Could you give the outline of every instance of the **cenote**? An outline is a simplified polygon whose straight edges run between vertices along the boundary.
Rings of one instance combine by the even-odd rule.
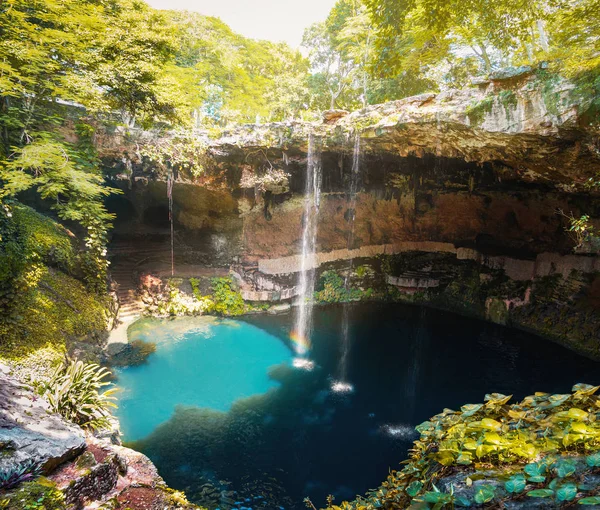
[[[566,392],[578,381],[597,381],[599,365],[563,348],[528,334],[441,311],[399,304],[358,304],[351,307],[346,375],[353,391],[339,392],[331,390],[340,373],[342,307],[315,308],[314,316],[315,331],[309,358],[314,364],[312,371],[293,367],[294,349],[289,338],[293,314],[248,316],[243,319],[187,318],[170,320],[144,319],[130,327],[130,337],[157,343],[157,349],[144,364],[116,370],[120,389],[118,414],[126,443],[149,456],[169,485],[185,492],[189,499],[212,510],[236,508],[301,509],[305,497],[320,503],[331,493],[338,502],[377,487],[391,469],[397,469],[417,435],[413,428],[445,407],[458,408],[465,403],[482,401],[484,393],[494,391],[520,398],[535,391]]]

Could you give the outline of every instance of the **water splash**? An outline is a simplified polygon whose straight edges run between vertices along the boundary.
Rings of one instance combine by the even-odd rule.
[[[355,136],[353,154],[353,158],[348,197],[349,201],[349,214],[347,217],[349,224],[349,228],[347,240],[347,249],[352,250],[354,241],[356,209],[361,159],[360,136],[357,132]],[[338,371],[340,379],[333,384],[332,389],[344,392],[350,392],[354,389],[351,384],[347,382],[347,368],[350,349],[350,304],[346,302],[343,306],[342,327],[342,345]],[[351,257],[349,261],[349,267],[344,282],[344,286],[347,291],[349,287],[349,280],[353,267],[353,260]]]
[[[301,268],[299,284],[300,290],[300,302],[293,331],[290,337],[294,344],[298,355],[303,356],[307,354],[311,346],[310,340],[312,331],[313,313],[313,306],[312,299],[315,287],[316,247],[322,178],[321,165],[321,157],[312,133],[308,141],[308,149],[303,222]]]

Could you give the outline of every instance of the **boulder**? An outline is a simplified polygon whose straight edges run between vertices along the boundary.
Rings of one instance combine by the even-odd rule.
[[[61,416],[52,413],[46,401],[35,395],[31,389],[19,383],[9,376],[7,368],[0,364],[0,471],[6,471],[22,465],[39,466],[44,473],[48,473],[62,463],[79,455],[86,447],[85,437],[81,428],[64,420]]]

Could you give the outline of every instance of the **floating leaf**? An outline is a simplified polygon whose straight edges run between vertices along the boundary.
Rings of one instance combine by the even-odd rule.
[[[490,485],[482,485],[476,490],[474,498],[477,504],[483,504],[488,502],[495,498],[495,488]]]
[[[559,501],[570,501],[576,498],[577,492],[577,487],[574,483],[569,483],[561,486],[556,492],[556,499]]]
[[[530,491],[526,494],[530,497],[541,498],[546,498],[551,497],[554,495],[554,491],[549,489],[538,489]]]
[[[526,484],[526,480],[523,474],[517,474],[509,479],[504,486],[508,493],[518,493],[522,492],[525,488]]]

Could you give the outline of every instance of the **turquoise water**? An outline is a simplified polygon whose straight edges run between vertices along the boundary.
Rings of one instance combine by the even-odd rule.
[[[600,384],[600,365],[548,341],[520,332],[448,313],[402,305],[373,303],[353,305],[350,311],[348,344],[342,338],[343,307],[319,307],[314,311],[315,328],[310,355],[312,371],[295,367],[289,336],[294,314],[249,316],[240,321],[196,318],[163,321],[146,319],[132,326],[131,337],[157,343],[157,349],[143,365],[117,370],[118,385],[123,388],[118,412],[128,445],[150,457],[169,486],[184,491],[190,500],[210,510],[306,510],[302,498],[309,496],[318,508],[324,507],[326,495],[333,494],[337,503],[378,486],[392,469],[397,469],[417,436],[414,427],[444,409],[483,401],[485,393],[498,392],[520,399],[536,391],[567,393],[575,383]],[[340,356],[350,346],[345,379],[354,389],[348,393],[334,390],[340,376]]]
[[[145,319],[134,324],[129,331],[130,338],[156,343],[156,351],[145,364],[116,370],[120,392],[118,415],[125,441],[132,441],[144,438],[158,426],[172,417],[177,405],[201,407],[219,411],[228,411],[237,399],[263,394],[277,387],[278,383],[269,377],[270,367],[291,361],[292,354],[289,348],[276,337],[257,327],[247,323],[209,318],[181,319],[166,321]]]

